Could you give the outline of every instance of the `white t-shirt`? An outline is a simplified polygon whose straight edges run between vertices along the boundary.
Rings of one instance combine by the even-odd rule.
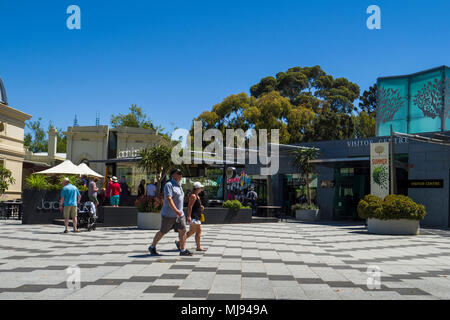
[[[146,194],[147,196],[151,196],[154,197],[156,194],[156,189],[157,189],[156,185],[152,184],[148,184],[146,187]]]

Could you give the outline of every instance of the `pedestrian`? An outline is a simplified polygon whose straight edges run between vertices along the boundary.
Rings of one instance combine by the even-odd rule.
[[[246,192],[242,191],[241,192],[238,199],[241,203],[241,204],[245,206],[246,199],[245,198],[245,193]]]
[[[142,179],[138,187],[138,198],[139,198],[143,196],[145,196],[146,190],[146,183],[145,179]]]
[[[90,181],[89,186],[88,192],[89,200],[94,203],[95,207],[97,208],[99,204],[98,195],[99,188],[97,186],[97,182],[100,180],[96,177],[94,177],[93,180]]]
[[[64,178],[62,181],[63,187],[61,192],[60,209],[64,216],[65,229],[64,233],[68,233],[69,218],[72,218],[73,226],[73,233],[81,232],[77,228],[77,213],[78,205],[80,204],[81,196],[78,188],[71,184],[69,178]]]
[[[120,196],[120,202],[123,206],[123,204],[128,205],[128,199],[130,194],[130,190],[125,178],[125,176],[122,176],[119,183],[121,189]]]
[[[190,256],[193,254],[188,250],[186,248],[186,219],[183,210],[184,191],[181,186],[182,172],[178,169],[173,169],[170,173],[171,180],[164,185],[164,201],[161,213],[161,228],[156,234],[151,245],[150,245],[148,249],[151,255],[158,255],[156,248],[157,243],[162,239],[162,237],[172,229],[179,234],[179,242],[177,242],[180,250],[180,256]]]
[[[202,191],[204,186],[199,182],[195,182],[193,187],[193,191],[189,197],[188,209],[187,216],[187,222],[190,226],[189,231],[186,236],[186,240],[191,236],[195,234],[195,241],[197,246],[196,251],[207,251],[202,247],[200,243],[202,230],[201,221],[201,215],[204,210],[204,206],[203,206],[199,195]],[[177,247],[180,245],[177,243]]]
[[[153,179],[152,179],[150,183],[150,184],[147,185],[146,190],[146,196],[155,197],[156,195],[157,188]]]
[[[110,195],[109,193],[111,206],[116,207],[120,206],[119,205],[120,196],[120,192],[122,192],[122,190],[118,181],[117,177],[113,176],[111,180],[112,182],[110,189]]]
[[[256,192],[255,193],[254,188],[250,188],[250,191],[248,192],[246,197],[250,202],[252,209],[252,214],[255,215],[257,211],[257,202],[258,196]]]
[[[110,202],[110,197],[112,181],[112,177],[113,176],[109,175],[107,177],[107,184],[105,192],[105,200],[104,205],[108,205]]]

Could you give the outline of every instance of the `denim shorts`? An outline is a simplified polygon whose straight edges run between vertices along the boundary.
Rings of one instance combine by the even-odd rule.
[[[119,205],[119,200],[120,196],[118,195],[114,196],[111,196],[110,201],[110,202],[112,206],[117,205]]]

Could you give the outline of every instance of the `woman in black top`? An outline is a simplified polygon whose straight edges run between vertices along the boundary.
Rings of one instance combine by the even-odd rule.
[[[138,198],[139,198],[145,195],[146,189],[146,182],[143,178],[141,181],[141,182],[138,187]]]
[[[202,247],[200,243],[202,229],[201,226],[201,214],[204,209],[200,199],[199,194],[202,190],[203,186],[200,182],[196,182],[194,185],[193,191],[189,197],[188,209],[187,216],[187,221],[190,226],[189,231],[186,236],[186,240],[195,233],[195,239],[197,247],[196,251],[207,251]]]

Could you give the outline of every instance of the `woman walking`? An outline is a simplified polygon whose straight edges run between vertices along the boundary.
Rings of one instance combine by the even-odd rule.
[[[146,183],[145,179],[142,179],[138,187],[138,198],[145,196],[146,190]]]
[[[202,247],[200,243],[202,229],[201,224],[201,215],[204,207],[201,203],[200,199],[199,194],[202,190],[204,186],[199,182],[195,182],[193,188],[193,192],[190,194],[189,199],[187,217],[187,221],[190,226],[189,232],[186,235],[186,240],[195,233],[195,239],[197,247],[196,251],[207,251]],[[179,247],[179,243],[177,240],[176,243],[177,247]]]

